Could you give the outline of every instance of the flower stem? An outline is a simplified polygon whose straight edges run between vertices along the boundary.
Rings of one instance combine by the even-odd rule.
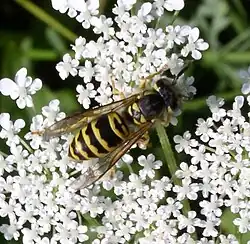
[[[80,211],[76,211],[78,219],[79,226],[80,225],[82,225],[82,217]]]
[[[129,170],[130,174],[134,173],[133,169],[130,164],[126,164]]]
[[[19,138],[19,139],[21,143],[26,149],[27,150],[28,150],[30,154],[33,154],[33,149],[21,138]]]
[[[171,24],[173,24],[178,16],[180,11],[175,11],[172,19]]]
[[[181,185],[181,181],[175,177],[174,178],[175,173],[178,168],[173,151],[172,150],[171,145],[170,143],[164,127],[161,123],[156,123],[156,130],[162,147],[164,156],[169,170],[175,184]]]
[[[96,220],[97,219],[92,217],[88,214],[82,214],[82,217],[88,222],[89,226],[93,227],[100,226],[100,223]]]
[[[1,151],[0,150],[0,155],[1,155],[6,158],[8,155],[5,153]]]
[[[16,2],[22,6],[25,9],[32,14],[38,19],[39,19],[44,22],[49,26],[51,27],[59,33],[66,38],[71,41],[73,41],[76,39],[76,35],[63,25],[57,20],[56,19],[52,17],[41,8],[37,5],[34,4],[33,1],[27,0],[16,0]]]
[[[169,170],[172,177],[173,181],[175,185],[182,185],[181,180],[175,177],[175,173],[178,168],[176,160],[170,143],[164,126],[160,123],[156,123],[156,130],[162,147],[164,156]],[[187,216],[187,213],[191,210],[188,200],[184,200],[182,201],[183,205],[183,214]]]

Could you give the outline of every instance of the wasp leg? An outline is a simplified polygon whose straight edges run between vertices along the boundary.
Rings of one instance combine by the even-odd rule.
[[[111,85],[113,93],[113,95],[119,95],[121,99],[125,99],[126,98],[123,92],[120,91],[116,88],[115,87],[114,77],[112,75],[111,80]]]
[[[149,133],[147,132],[145,133],[144,134],[144,135],[138,140],[137,145],[139,148],[144,150],[149,146],[150,136],[149,138]]]
[[[166,63],[160,70],[156,72],[149,75],[148,76],[141,79],[139,87],[142,89],[146,89],[144,88],[148,87],[148,84],[152,79],[154,77],[157,75],[160,75],[161,74],[168,69],[168,65]]]
[[[103,176],[103,178],[101,179],[106,180],[111,180],[115,178],[115,176],[116,170],[114,166]]]
[[[173,115],[173,112],[171,108],[169,106],[167,110],[164,114],[164,115],[163,119],[161,123],[165,126],[168,126],[170,122]]]

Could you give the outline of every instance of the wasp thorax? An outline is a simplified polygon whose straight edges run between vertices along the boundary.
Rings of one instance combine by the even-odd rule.
[[[142,113],[146,120],[150,120],[155,118],[161,115],[166,108],[165,107],[164,101],[160,94],[158,93],[154,93],[146,95],[139,99],[138,104]]]

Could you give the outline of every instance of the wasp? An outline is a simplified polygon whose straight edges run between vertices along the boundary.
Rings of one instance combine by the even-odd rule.
[[[175,86],[169,82],[168,78],[160,77],[155,83],[154,88],[142,92],[131,96],[122,100],[116,101],[106,105],[97,107],[65,118],[49,127],[43,132],[45,138],[55,137],[67,133],[75,132],[74,137],[69,146],[68,152],[68,156],[72,159],[79,162],[97,158],[100,159],[90,164],[86,172],[81,175],[81,188],[88,187],[98,180],[115,165],[118,160],[135,144],[141,140],[148,141],[148,132],[157,120],[167,125],[168,124],[175,109],[179,107],[180,103],[180,95]]]

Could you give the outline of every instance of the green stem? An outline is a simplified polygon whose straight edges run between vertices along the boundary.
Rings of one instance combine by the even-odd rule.
[[[80,211],[76,211],[78,219],[79,226],[80,225],[82,225],[82,217]]]
[[[89,226],[93,227],[100,226],[100,222],[97,221],[96,218],[92,218],[89,214],[83,214],[82,217],[88,222]]]
[[[172,19],[171,24],[173,24],[177,18],[179,14],[180,11],[175,11]]]
[[[183,111],[186,112],[198,111],[203,108],[206,107],[207,107],[206,102],[207,97],[203,97],[201,98],[197,98],[187,102],[184,104],[183,105]],[[232,101],[235,97],[235,96],[240,95],[240,93],[237,89],[237,91],[228,92],[224,93],[220,93],[216,94],[216,97],[222,97],[226,100],[228,101]]]
[[[204,55],[204,63],[209,66],[214,67],[214,64],[220,62],[218,63],[236,64],[244,64],[248,62],[250,62],[250,52],[248,51],[244,51],[232,52],[225,54],[224,53],[218,54],[218,51],[212,51],[210,52],[206,52]]]
[[[241,45],[244,43],[248,43],[248,42],[250,35],[250,29],[248,28],[238,35],[231,41],[227,44],[222,47],[221,54],[227,54],[233,52],[235,50],[239,51],[237,50],[241,49]]]
[[[0,155],[1,155],[6,158],[6,157],[9,155],[5,153],[1,151],[0,151]]]
[[[130,174],[133,174],[134,173],[133,169],[130,164],[126,164],[129,170]]]
[[[155,29],[157,29],[158,28],[160,23],[161,17],[159,17],[156,22],[154,30]]]
[[[36,60],[43,61],[43,60],[47,61],[50,60],[54,61],[57,60],[58,56],[58,54],[53,50],[39,49],[35,49],[35,48],[31,50],[27,52],[26,51],[26,55],[30,58],[35,61]]]
[[[15,1],[29,12],[34,15],[37,19],[39,19],[47,24],[59,33],[66,38],[71,41],[73,41],[75,40],[77,36],[67,28],[54,18],[52,17],[42,9],[40,8],[31,1],[29,0],[17,0]]]
[[[175,185],[182,185],[181,182],[181,180],[175,177],[175,173],[178,168],[176,160],[170,143],[164,126],[160,123],[156,123],[156,130],[162,147],[164,156],[169,170],[172,177],[173,181]],[[190,210],[191,209],[189,203],[187,199],[182,201],[183,205],[183,213],[186,217],[187,215],[187,214]]]
[[[245,20],[247,19],[247,15],[246,10],[248,10],[244,7],[242,2],[237,0],[233,0],[234,5],[236,10],[239,14],[240,17],[241,15],[241,18]]]
[[[181,181],[175,177],[174,178],[175,173],[178,168],[173,151],[172,150],[171,145],[169,141],[168,137],[166,133],[165,127],[160,123],[156,123],[156,130],[162,147],[164,156],[169,170],[175,184],[180,185],[181,185]]]
[[[74,170],[76,171],[72,171],[69,175],[71,177],[80,172],[78,171],[80,170]]]
[[[247,20],[247,10],[240,1],[236,0],[233,0],[233,5],[232,5],[227,17],[231,20],[232,25],[234,28],[238,33],[239,34],[243,31],[248,27]]]
[[[238,52],[225,54],[223,57],[223,61],[227,63],[238,64],[242,64],[243,62],[243,64],[250,61],[250,52],[248,51],[244,51],[242,52]]]
[[[25,149],[29,151],[30,154],[33,154],[33,150],[23,139],[19,137],[19,139],[21,143],[25,148]]]

